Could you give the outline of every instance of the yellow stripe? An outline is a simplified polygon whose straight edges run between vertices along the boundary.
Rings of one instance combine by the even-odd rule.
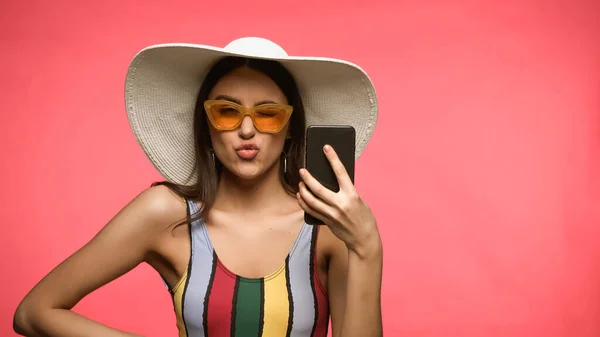
[[[171,291],[173,295],[174,308],[176,316],[177,321],[177,325],[179,333],[179,337],[187,337],[186,330],[184,324],[182,313],[182,305],[183,293],[185,286],[184,286],[187,279],[188,273],[187,275],[187,268],[181,278]]]
[[[265,279],[264,286],[265,295],[264,306],[264,321],[262,337],[277,337],[286,336],[289,313],[289,305],[288,294],[286,284],[286,274],[285,272],[286,264],[284,263],[278,272],[277,272],[271,277]]]

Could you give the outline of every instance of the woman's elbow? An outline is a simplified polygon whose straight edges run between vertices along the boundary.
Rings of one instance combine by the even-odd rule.
[[[24,301],[19,304],[16,310],[13,319],[13,329],[17,334],[25,336],[33,335],[31,322],[33,320],[34,312],[36,309],[34,306],[29,304],[28,301]]]
[[[14,332],[20,335],[25,335],[25,327],[27,319],[26,318],[26,311],[23,307],[21,303],[17,309],[13,317],[13,328]]]

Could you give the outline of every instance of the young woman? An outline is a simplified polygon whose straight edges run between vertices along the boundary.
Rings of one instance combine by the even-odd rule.
[[[340,183],[340,192],[329,191],[301,167],[306,124],[350,124],[357,130],[356,157],[362,152],[373,130],[377,114],[377,100],[372,83],[364,72],[350,63],[333,59],[289,57],[276,43],[260,38],[242,38],[222,49],[197,45],[159,45],[146,48],[135,57],[130,67],[126,84],[126,104],[130,123],[140,145],[166,181],[154,184],[129,203],[87,244],[57,267],[35,286],[18,307],[14,321],[15,332],[28,336],[138,336],[110,328],[69,310],[87,294],[145,262],[158,271],[172,294],[180,336],[192,337],[251,336],[295,336],[299,337],[326,336],[330,317],[333,336],[382,336],[380,301],[382,265],[382,245],[374,216],[357,192],[334,150],[327,146],[323,149]],[[323,221],[323,225],[312,226],[303,222],[305,211]]]

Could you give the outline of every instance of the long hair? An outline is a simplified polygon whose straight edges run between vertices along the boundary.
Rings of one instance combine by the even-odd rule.
[[[195,144],[195,166],[191,174],[196,176],[196,182],[192,185],[182,185],[167,181],[155,182],[151,186],[164,185],[168,187],[180,196],[188,200],[193,200],[201,204],[200,212],[188,215],[187,220],[191,222],[200,218],[205,218],[208,212],[214,204],[218,185],[223,166],[216,157],[214,163],[211,155],[212,147],[207,117],[204,111],[204,101],[208,99],[209,93],[220,79],[234,70],[241,67],[247,67],[265,74],[277,84],[294,110],[289,121],[289,132],[290,138],[286,139],[281,160],[285,156],[287,160],[287,171],[280,164],[279,178],[285,190],[292,194],[298,193],[298,185],[300,181],[299,171],[303,156],[303,147],[305,140],[305,112],[296,82],[290,72],[282,65],[276,61],[237,57],[225,57],[217,62],[206,75],[198,94],[195,108],[193,129]]]

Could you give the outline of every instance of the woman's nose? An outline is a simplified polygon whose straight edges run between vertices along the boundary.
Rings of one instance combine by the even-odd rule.
[[[239,128],[239,133],[242,138],[247,139],[252,138],[256,132],[254,125],[250,116],[246,115],[242,121],[242,122]]]

